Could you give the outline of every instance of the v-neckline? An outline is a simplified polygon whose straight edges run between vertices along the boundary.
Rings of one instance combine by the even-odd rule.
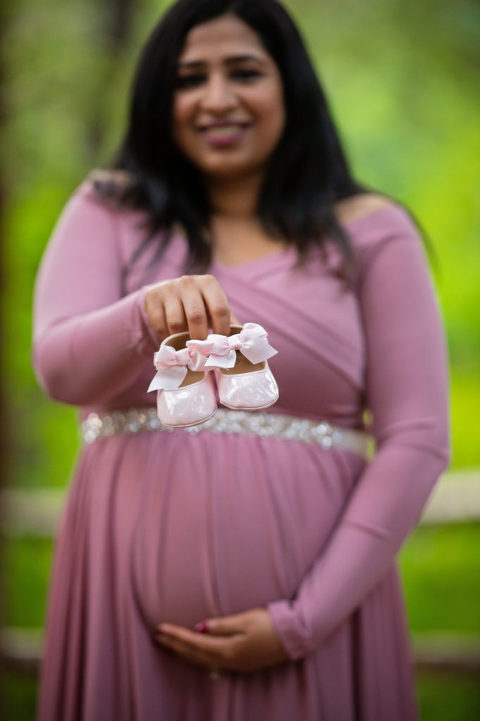
[[[294,264],[296,260],[296,249],[295,245],[285,244],[277,249],[264,255],[237,263],[230,265],[225,264],[217,260],[212,260],[210,264],[210,269],[214,272],[226,274],[232,274],[245,272],[248,274],[262,274],[267,271],[290,264]],[[368,224],[372,218],[376,218],[381,215],[401,210],[401,206],[391,205],[389,204],[375,209],[365,215],[355,217],[350,220],[340,223],[348,232],[355,228],[361,228],[364,224]],[[172,239],[181,243],[182,251],[179,252],[188,254],[188,244],[185,236],[178,228]],[[171,246],[166,251],[167,257]],[[176,256],[177,254],[174,250],[172,255]]]
[[[275,261],[279,258],[291,255],[295,251],[295,247],[291,245],[285,245],[269,253],[234,264],[225,264],[216,260],[212,260],[211,264],[211,268],[215,269],[219,269],[226,272],[231,272],[237,270],[247,270],[251,268],[262,269],[266,266],[268,266],[271,261]]]
[[[261,271],[269,266],[270,262],[276,263],[284,259],[293,260],[296,253],[296,249],[294,245],[287,244],[269,253],[235,264],[225,264],[213,259],[210,266],[213,270],[219,270],[226,273],[245,270],[256,270]],[[372,218],[387,211],[391,211],[394,206],[390,205],[386,205],[377,208],[364,215],[355,217],[344,222],[340,223],[347,231],[356,226],[361,225]]]

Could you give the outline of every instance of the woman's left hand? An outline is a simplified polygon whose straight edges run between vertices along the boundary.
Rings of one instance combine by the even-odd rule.
[[[218,672],[224,669],[239,672],[252,672],[290,660],[276,632],[269,612],[263,608],[256,608],[239,614],[210,619],[197,625],[203,631],[193,631],[187,628],[168,623],[162,623],[157,627],[156,640],[163,646],[167,647],[190,663]]]

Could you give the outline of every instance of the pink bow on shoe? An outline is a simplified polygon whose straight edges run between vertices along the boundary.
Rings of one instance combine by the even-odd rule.
[[[185,345],[206,357],[205,368],[233,368],[236,361],[236,351],[239,350],[251,363],[255,364],[265,361],[278,352],[268,343],[266,330],[261,325],[254,323],[246,323],[239,333],[229,336],[217,334],[210,334],[205,341],[190,340]]]
[[[176,351],[172,346],[166,345],[162,345],[159,350],[154,355],[154,362],[157,372],[150,384],[148,392],[155,390],[170,390],[178,388],[186,377],[188,367],[192,371],[203,371],[207,358],[194,348],[186,348]]]
[[[267,360],[278,353],[268,342],[267,337],[267,331],[260,325],[255,323],[247,322],[244,325],[240,333],[229,337],[229,341],[236,350],[237,348],[253,365]]]

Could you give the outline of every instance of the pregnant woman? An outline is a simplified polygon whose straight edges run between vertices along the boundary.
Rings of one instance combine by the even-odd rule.
[[[447,388],[443,334],[417,227],[402,206],[368,190],[352,178],[324,96],[296,28],[280,4],[271,0],[179,0],[165,13],[142,52],[134,80],[128,128],[113,167],[93,173],[72,196],[59,221],[42,262],[36,286],[34,362],[41,385],[54,400],[79,406],[84,438],[59,535],[51,586],[38,715],[39,721],[412,721],[417,715],[401,592],[394,556],[417,521],[425,501],[448,458]],[[155,371],[152,360],[161,343],[180,331],[193,341],[240,332],[230,324],[259,324],[278,353],[267,361],[279,387],[279,400],[268,409],[244,411],[223,409],[221,392],[216,413],[206,424],[174,428],[159,425],[154,394],[146,392]],[[366,417],[376,444],[375,456],[366,459]],[[251,390],[257,381],[248,371],[242,379]],[[183,384],[184,398],[196,390]]]

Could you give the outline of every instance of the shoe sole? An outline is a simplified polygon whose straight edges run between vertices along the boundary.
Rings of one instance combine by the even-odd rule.
[[[215,416],[217,409],[215,409],[215,411],[209,416],[198,421],[192,423],[184,424],[178,424],[174,425],[168,424],[163,424],[165,427],[173,429],[178,428],[183,428],[201,425],[202,424],[206,422]]]
[[[250,411],[255,410],[260,410],[264,408],[267,408],[276,403],[279,398],[278,394],[275,400],[274,400],[267,404],[261,406],[249,407],[232,406],[222,402],[220,402],[222,406],[223,406],[232,410]]]

